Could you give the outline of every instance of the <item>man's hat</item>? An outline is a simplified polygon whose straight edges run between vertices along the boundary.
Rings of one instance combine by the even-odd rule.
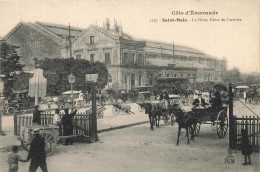
[[[33,130],[33,134],[39,134],[40,130],[39,128],[34,128]]]

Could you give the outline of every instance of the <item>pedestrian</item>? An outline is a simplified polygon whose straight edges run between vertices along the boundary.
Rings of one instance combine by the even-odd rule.
[[[73,121],[72,121],[77,111],[78,110],[76,110],[70,114],[68,113],[69,109],[66,109],[64,110],[65,114],[62,118],[63,131],[63,135],[66,136],[73,135]],[[73,145],[73,139],[71,138],[67,138],[66,140],[65,138],[65,143],[64,145],[68,146],[69,144]]]
[[[59,136],[60,134],[61,136],[62,131],[61,128],[62,130],[61,125],[61,119],[60,114],[59,116],[60,111],[61,110],[57,109],[56,108],[55,113],[53,117],[53,124],[58,127]],[[58,141],[59,144],[61,141],[61,139],[57,139]]]
[[[43,112],[39,110],[39,105],[37,105],[36,104],[35,109],[33,113],[33,121],[32,121],[34,125],[41,125],[41,112]]]
[[[247,135],[247,130],[243,129],[241,130],[242,140],[242,146],[241,144],[242,151],[242,155],[244,155],[244,158],[245,162],[241,165],[251,165],[251,160],[250,155],[252,154],[251,145],[249,144],[248,133]],[[247,163],[247,159],[249,160]]]
[[[31,140],[30,149],[27,157],[27,161],[29,161],[31,159],[29,170],[29,172],[36,172],[37,169],[40,165],[41,170],[44,172],[48,172],[47,167],[46,160],[45,143],[44,139],[41,135],[40,137],[40,130],[39,128],[35,128],[34,127],[33,132],[34,137],[32,141]]]
[[[19,147],[17,146],[13,146],[12,148],[12,152],[8,153],[8,160],[9,168],[9,172],[17,172],[18,170],[18,161],[25,162],[27,162],[27,160],[21,158],[20,155],[17,154],[19,149]]]
[[[244,96],[245,102],[246,104],[247,100],[247,91],[244,91],[243,98]]]

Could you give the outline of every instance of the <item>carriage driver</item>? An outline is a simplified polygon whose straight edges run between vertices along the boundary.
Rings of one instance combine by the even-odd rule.
[[[193,104],[195,108],[200,107],[204,107],[205,109],[205,105],[207,105],[209,104],[204,101],[206,100],[202,98],[202,95],[200,91],[198,94],[198,98],[196,98],[192,104],[192,106]]]

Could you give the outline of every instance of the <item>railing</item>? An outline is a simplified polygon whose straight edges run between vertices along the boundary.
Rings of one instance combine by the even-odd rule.
[[[79,135],[90,136],[91,130],[91,120],[92,122],[90,113],[78,113],[74,116],[73,123],[73,135]],[[33,116],[31,115],[14,115],[14,133],[15,135],[19,135],[21,126],[32,126],[33,124],[32,119],[33,121]],[[42,112],[41,115],[41,125],[53,125],[53,117],[55,115],[50,112]],[[61,124],[60,129],[60,135],[63,135],[63,128]],[[60,114],[61,119],[62,117],[65,114]]]
[[[252,148],[252,151],[255,152],[259,152],[260,150],[260,118],[255,116],[253,117],[249,116],[243,117],[242,115],[242,118],[234,118],[234,137],[232,138],[236,139],[233,141],[233,147],[237,150],[241,150],[241,145],[242,141],[241,136],[241,129],[246,129],[248,133],[249,142]]]

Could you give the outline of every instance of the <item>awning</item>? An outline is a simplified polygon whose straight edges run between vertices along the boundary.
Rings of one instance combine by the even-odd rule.
[[[235,87],[238,89],[245,89],[250,87],[243,85]]]

